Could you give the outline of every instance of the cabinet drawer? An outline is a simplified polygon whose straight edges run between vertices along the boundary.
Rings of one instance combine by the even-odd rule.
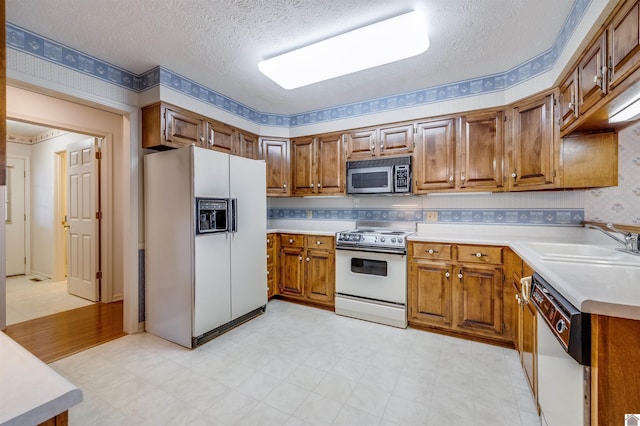
[[[458,248],[458,261],[471,263],[494,264],[502,264],[502,247],[484,246],[464,246],[460,245]]]
[[[452,245],[446,244],[423,243],[421,242],[412,242],[411,247],[413,252],[412,255],[414,258],[418,258],[436,260],[451,260],[452,256]]]
[[[305,236],[298,234],[281,234],[280,239],[281,245],[283,246],[304,247],[305,240]]]
[[[335,245],[333,236],[324,236],[306,235],[306,247],[310,249],[314,248],[318,249],[329,250],[333,250]]]

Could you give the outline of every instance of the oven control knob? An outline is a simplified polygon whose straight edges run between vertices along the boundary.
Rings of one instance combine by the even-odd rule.
[[[392,237],[391,240],[392,243],[395,243],[396,242],[396,238],[394,237]]]
[[[563,333],[567,328],[565,321],[562,319],[560,319],[556,324],[555,328],[558,333]]]
[[[403,239],[402,237],[398,237],[397,241],[399,242],[397,243],[403,243]]]
[[[382,237],[381,236],[380,241],[384,243],[386,239],[384,238],[386,237]]]

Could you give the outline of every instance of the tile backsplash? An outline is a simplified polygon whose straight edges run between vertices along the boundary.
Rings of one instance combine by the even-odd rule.
[[[365,196],[286,198],[269,198],[267,219],[320,220],[326,221],[339,220],[357,220],[428,222],[429,212],[437,213],[437,223],[458,223],[577,226],[583,221],[613,222],[617,224],[640,225],[640,125],[634,125],[619,131],[619,186],[589,190],[492,193],[435,194],[423,196]]]

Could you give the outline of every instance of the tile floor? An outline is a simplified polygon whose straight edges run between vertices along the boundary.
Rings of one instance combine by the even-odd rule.
[[[67,293],[67,281],[54,282],[50,280],[32,281],[33,276],[20,275],[6,278],[6,287],[7,325],[10,325],[56,313],[90,305],[94,303]]]
[[[331,312],[275,300],[269,303],[266,313],[194,350],[189,350],[146,333],[129,335],[56,362],[50,365],[84,391],[84,402],[70,410],[70,425],[431,425],[436,426],[457,425],[540,425],[533,401],[515,351],[411,329],[403,330],[339,316]]]

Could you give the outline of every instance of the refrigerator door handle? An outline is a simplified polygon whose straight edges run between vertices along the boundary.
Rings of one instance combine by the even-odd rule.
[[[236,198],[232,198],[231,200],[230,198],[230,211],[231,221],[230,232],[235,233],[237,232],[237,200]]]

